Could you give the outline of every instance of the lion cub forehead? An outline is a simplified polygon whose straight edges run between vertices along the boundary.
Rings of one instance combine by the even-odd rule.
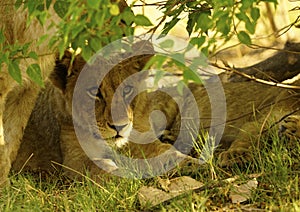
[[[138,72],[133,72],[130,70],[115,68],[117,69],[113,69],[109,72],[108,72],[104,78],[100,83],[101,83],[101,88],[109,88],[113,90],[115,90],[119,88],[119,87],[122,88],[129,85],[133,86],[138,85],[144,82],[144,73]]]
[[[55,68],[54,70],[49,78],[55,86],[64,92],[66,91],[67,85],[81,78],[82,80],[80,81],[83,87],[85,86],[89,88],[92,87],[98,86],[105,83],[107,87],[114,87],[111,89],[115,90],[122,83],[122,85],[131,84],[129,85],[139,84],[147,78],[149,72],[142,71],[144,67],[152,55],[125,56],[121,56],[120,59],[117,54],[115,57],[105,58],[101,56],[94,57],[90,62],[86,63],[80,54],[75,56],[74,60],[72,60],[72,53],[66,51],[62,59],[57,58]],[[120,61],[117,65],[117,61]]]

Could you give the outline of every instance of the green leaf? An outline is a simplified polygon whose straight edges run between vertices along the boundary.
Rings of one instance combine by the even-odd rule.
[[[192,59],[192,63],[189,66],[190,69],[193,70],[197,70],[201,67],[207,67],[208,65],[208,61],[206,56],[202,55],[197,57],[196,57]]]
[[[49,9],[52,2],[52,0],[46,0],[46,5],[47,11]]]
[[[1,58],[2,61],[8,65],[10,64],[9,53],[10,52],[4,52],[6,53],[2,53]]]
[[[20,8],[20,7],[23,3],[23,0],[16,0],[15,4],[15,8],[16,10]]]
[[[54,36],[52,37],[51,37],[48,43],[48,46],[51,48],[53,48],[53,46],[57,46],[58,42],[59,42],[59,38],[61,37],[57,36]]]
[[[152,26],[153,24],[151,22],[146,16],[138,14],[138,15],[135,16],[134,21],[136,25],[141,26]]]
[[[199,39],[199,37],[195,37],[191,38],[190,43],[193,45],[198,47],[199,48],[205,43],[206,37],[205,36],[201,36]]]
[[[216,23],[217,31],[222,33],[222,34],[226,36],[230,31],[230,20],[228,16],[223,16],[221,17],[220,17],[218,21]]]
[[[254,34],[255,32],[256,23],[254,22],[252,23],[251,21],[247,21],[245,26],[246,28],[250,34]]]
[[[163,64],[167,61],[168,57],[169,56],[163,55],[156,55],[150,59],[149,63],[149,65],[151,61],[153,65],[154,62],[154,65],[155,63],[158,69],[162,68]]]
[[[255,21],[257,21],[258,20],[260,16],[260,12],[259,8],[252,8],[251,13],[251,18]]]
[[[246,10],[252,6],[253,2],[253,0],[243,0],[241,1],[242,5],[240,9],[242,10]]]
[[[234,15],[240,20],[246,22],[246,21],[250,21],[249,17],[244,13],[241,12]]]
[[[57,47],[58,49],[58,51],[60,59],[62,59],[62,58],[67,47],[64,45],[63,41],[60,41],[60,42]]]
[[[154,78],[154,85],[158,85],[159,80],[163,78],[166,73],[167,72],[159,70],[157,71],[156,72]]]
[[[37,56],[36,52],[32,51],[28,54],[28,58],[29,57],[35,60],[38,60],[38,54]]]
[[[96,52],[102,47],[102,41],[101,39],[97,37],[94,37],[90,39],[89,43],[91,48]]]
[[[183,95],[183,90],[186,86],[186,83],[185,85],[184,80],[183,82],[182,80],[178,82],[177,85],[177,90],[180,95]]]
[[[233,7],[235,3],[235,1],[233,0],[228,0],[223,3],[226,3],[226,6]]]
[[[186,4],[186,6],[189,8],[193,8],[191,9],[198,8],[196,7],[200,4],[196,1],[188,1]]]
[[[19,67],[19,62],[15,60],[11,62],[8,65],[8,71],[10,75],[14,80],[20,84],[22,84],[22,80],[21,71]]]
[[[93,54],[93,50],[88,46],[86,46],[82,49],[82,53],[81,54],[84,60],[87,61],[90,59]]]
[[[133,34],[134,36],[134,28],[132,27],[125,27],[123,30],[123,31],[125,35],[125,36],[129,36],[130,38]]]
[[[86,25],[84,25],[80,23],[76,26],[73,26],[75,27],[71,29],[70,34],[71,34],[70,38],[73,39],[77,37],[79,33],[83,31],[85,26]]]
[[[147,63],[144,68],[144,70],[146,70],[150,68],[153,64],[155,64],[155,68],[160,69],[168,58],[168,56],[164,55],[156,54],[158,55],[155,55],[152,57],[151,58]]]
[[[183,76],[184,80],[188,81],[189,80],[193,81],[193,82],[201,84],[202,82],[201,78],[200,78],[199,74],[188,68],[187,67],[184,71]]]
[[[236,16],[237,18],[245,23],[245,26],[249,33],[253,34],[255,33],[256,21],[252,22],[251,22],[250,18],[244,13],[243,12],[236,14]]]
[[[31,79],[36,83],[41,86],[44,87],[44,83],[43,81],[41,69],[39,65],[37,64],[33,64],[29,65],[26,71],[27,74],[30,78]]]
[[[24,56],[25,55],[26,55],[28,50],[31,45],[31,43],[25,43],[27,44],[23,44],[23,46],[21,46],[17,49],[15,51],[11,51],[10,54],[11,57],[18,53],[20,50]]]
[[[130,8],[126,8],[122,13],[121,16],[123,21],[124,20],[125,22],[128,26],[132,24],[134,21],[135,17],[133,13]]]
[[[84,48],[84,47],[86,44],[86,40],[88,40],[88,37],[91,35],[88,35],[86,31],[83,31],[83,32],[78,35],[80,36],[78,36],[74,39],[72,39],[71,47],[74,49],[80,48]]]
[[[119,8],[117,4],[112,4],[110,8],[110,13],[111,15],[116,16],[120,14],[120,12]]]
[[[27,6],[29,15],[31,15],[35,10],[37,6],[37,2],[35,1],[28,1],[28,2]]]
[[[161,35],[165,35],[168,34],[168,33],[177,23],[180,19],[178,18],[174,18],[169,22],[165,23],[163,30],[161,34]]]
[[[167,12],[167,15],[170,17],[175,16],[173,17],[178,17],[183,11],[186,7],[184,6],[188,6],[183,4],[177,9],[168,10]],[[198,2],[195,3],[198,4]]]
[[[70,4],[70,2],[66,1],[65,1],[59,0],[61,1],[56,1],[53,7],[54,7],[54,9],[57,14],[60,18],[64,18],[64,17],[68,11]]]
[[[208,16],[210,16],[210,14],[206,12],[201,12],[198,17],[197,21],[196,30],[200,29],[203,31],[201,32],[205,32],[209,29],[212,28],[213,24],[212,19]]]
[[[170,55],[173,60],[178,66],[182,66],[183,64],[183,67],[186,61],[185,56],[185,55],[181,53],[175,53]]]
[[[251,39],[249,35],[244,31],[242,31],[238,33],[237,36],[240,42],[244,44],[249,45],[251,44]]]
[[[36,7],[36,11],[42,12],[43,10],[44,12],[44,4],[42,3],[43,4],[38,4]]]
[[[2,30],[0,30],[0,44],[2,44],[5,40],[5,38]]]
[[[44,25],[47,19],[47,12],[45,11],[41,12],[37,17],[37,18],[42,26]]]
[[[44,44],[44,42],[48,37],[50,35],[46,34],[44,35],[43,35],[38,39],[37,44],[38,46],[42,44],[43,42]]]
[[[101,1],[99,0],[87,0],[87,3],[88,7],[93,8],[99,8],[100,4]]]
[[[174,42],[173,40],[169,39],[165,40],[163,42],[159,43],[159,46],[164,49],[171,48],[173,47],[175,43]]]
[[[207,57],[209,54],[209,46],[205,46],[207,47],[203,47],[201,50],[201,53]]]
[[[187,31],[190,37],[191,33],[192,34],[194,27],[196,23],[197,18],[197,16],[198,18],[197,13],[191,13],[190,15],[189,13],[188,20],[186,28]],[[175,25],[177,22],[174,24]]]
[[[218,10],[216,12],[215,10],[212,17],[215,21],[216,20],[225,15],[228,15],[228,11]]]

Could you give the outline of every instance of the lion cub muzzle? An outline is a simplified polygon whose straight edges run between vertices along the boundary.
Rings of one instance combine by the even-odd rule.
[[[124,146],[128,142],[128,138],[132,130],[132,124],[130,121],[128,124],[122,125],[114,125],[108,124],[108,125],[111,129],[115,130],[116,134],[115,136],[114,136],[116,140],[115,142],[115,146],[118,148],[120,148]]]

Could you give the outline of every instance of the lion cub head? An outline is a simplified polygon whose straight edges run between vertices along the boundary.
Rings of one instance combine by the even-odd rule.
[[[65,113],[73,117],[73,124],[87,131],[96,139],[101,138],[109,141],[119,148],[126,143],[132,129],[133,123],[133,108],[135,104],[139,104],[138,95],[139,91],[144,85],[144,80],[148,74],[146,71],[141,71],[152,55],[148,54],[149,50],[149,46],[148,42],[139,42],[132,47],[135,54],[138,50],[140,53],[132,57],[125,56],[125,59],[116,65],[114,65],[116,58],[105,59],[102,57],[98,57],[90,64],[86,63],[80,55],[76,56],[73,61],[71,52],[66,52],[62,59],[56,61],[56,66],[54,71],[50,77],[50,79],[55,86],[60,89],[63,95],[64,107]],[[145,43],[148,48],[145,55]],[[151,52],[154,52],[151,45]]]

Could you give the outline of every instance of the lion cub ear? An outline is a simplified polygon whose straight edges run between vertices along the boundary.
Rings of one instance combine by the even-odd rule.
[[[71,51],[66,50],[63,56],[60,60],[58,56],[57,55],[55,63],[55,67],[53,71],[50,75],[49,78],[53,85],[60,89],[64,93],[67,85],[68,79],[68,78],[73,76],[77,76],[76,72],[80,72],[80,71],[83,67],[85,65],[85,61],[83,59],[80,55],[75,56]]]
[[[138,55],[139,60],[138,61],[141,67],[144,67],[150,59],[154,56],[155,52],[154,48],[151,42],[150,42],[146,40],[143,40],[138,42],[134,44],[133,43],[132,49],[134,53],[135,51],[135,55]]]

